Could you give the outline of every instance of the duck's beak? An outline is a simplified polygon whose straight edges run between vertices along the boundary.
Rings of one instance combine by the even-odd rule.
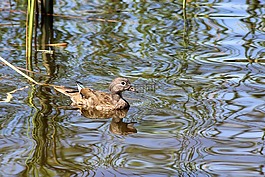
[[[130,86],[128,90],[129,91],[135,92],[138,93],[138,92],[135,87]]]

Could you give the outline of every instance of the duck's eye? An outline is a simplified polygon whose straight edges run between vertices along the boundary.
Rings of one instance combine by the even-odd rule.
[[[121,85],[125,86],[126,84],[127,83],[123,81],[122,80]]]

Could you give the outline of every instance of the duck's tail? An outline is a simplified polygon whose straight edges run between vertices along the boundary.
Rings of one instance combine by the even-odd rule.
[[[70,88],[69,88],[62,86],[54,86],[54,89],[63,94],[70,97],[77,94],[78,93],[80,92],[76,89]]]
[[[83,84],[81,82],[77,81],[76,82],[79,93],[81,92],[81,89],[85,88]]]

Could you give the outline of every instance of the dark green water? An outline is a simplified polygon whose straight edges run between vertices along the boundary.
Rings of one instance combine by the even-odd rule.
[[[186,16],[183,10],[181,1],[146,2],[128,1],[84,1],[64,0],[54,2],[54,17],[50,24],[42,21],[51,19],[38,17],[32,60],[33,72],[29,75],[39,82],[61,85],[75,86],[75,81],[79,80],[93,89],[107,91],[108,84],[115,77],[126,77],[142,91],[138,93],[126,93],[125,97],[132,106],[121,123],[108,119],[94,119],[82,116],[79,111],[65,108],[72,102],[66,97],[55,92],[53,88],[33,85],[4,64],[0,65],[1,82],[0,87],[0,176],[137,176],[264,176],[265,86],[264,48],[265,32],[265,3],[261,1],[189,1],[186,8]],[[4,0],[0,5],[0,55],[14,65],[22,68],[26,68],[26,16],[27,2]],[[134,121],[134,127],[138,132],[121,136],[118,127]],[[42,47],[42,43],[68,43],[67,47]],[[53,55],[42,53],[40,49],[53,50]],[[5,100],[10,97],[11,91],[12,100]],[[150,83],[153,87],[148,89]]]

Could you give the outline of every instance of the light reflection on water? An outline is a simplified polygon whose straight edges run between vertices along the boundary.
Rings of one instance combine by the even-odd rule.
[[[108,84],[115,76],[126,76],[139,87],[149,82],[156,83],[156,89],[134,94],[126,93],[125,97],[131,103],[131,108],[122,121],[107,119],[93,119],[81,115],[79,111],[63,108],[70,103],[69,99],[46,87],[32,86],[6,66],[0,68],[2,75],[0,87],[1,91],[0,96],[2,101],[7,98],[7,93],[20,88],[24,88],[11,93],[13,97],[9,103],[1,102],[0,135],[0,176],[33,176],[37,174],[41,176],[194,176],[262,176],[264,172],[264,128],[265,124],[264,97],[264,64],[254,59],[263,59],[264,53],[263,39],[264,35],[262,17],[264,10],[261,3],[246,4],[240,1],[223,1],[219,3],[191,1],[187,6],[187,21],[183,20],[181,4],[167,3],[129,2],[95,2],[85,4],[73,1],[63,1],[55,5],[54,11],[59,14],[72,15],[82,14],[82,18],[54,17],[54,43],[68,42],[67,48],[49,48],[55,50],[55,54],[50,63],[45,54],[38,53],[34,59],[35,79],[42,82],[47,81],[53,84],[74,86],[76,79],[95,89],[107,91]],[[25,68],[24,29],[25,16],[17,11],[8,13],[4,11],[1,16],[1,56],[17,66]],[[130,122],[136,122],[128,132],[121,135]],[[12,2],[17,10],[25,10],[23,5]],[[9,9],[9,3],[0,4],[0,8]],[[115,20],[102,22],[98,19]],[[13,26],[5,25],[13,22]],[[95,20],[85,20],[91,17]]]

